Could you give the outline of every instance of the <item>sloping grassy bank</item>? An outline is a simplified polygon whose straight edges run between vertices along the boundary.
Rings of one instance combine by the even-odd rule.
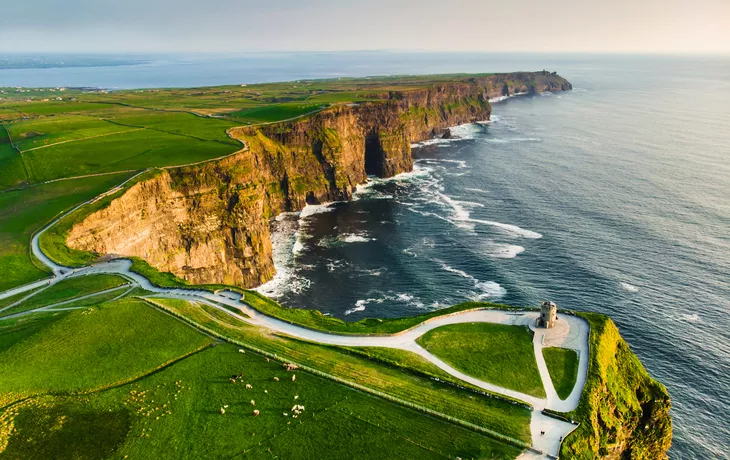
[[[574,388],[578,373],[579,367],[578,355],[575,350],[555,347],[543,348],[542,353],[555,389],[559,397],[564,400],[568,397]]]
[[[275,318],[294,324],[320,331],[341,334],[363,334],[384,335],[402,332],[432,318],[468,310],[485,308],[509,310],[521,310],[520,308],[499,304],[484,302],[464,302],[445,309],[436,310],[416,316],[393,318],[367,318],[354,322],[347,322],[331,316],[326,316],[318,310],[288,308],[254,291],[245,291],[245,302],[262,313]]]
[[[665,387],[650,376],[624,340],[612,320],[605,315],[590,313],[577,313],[590,323],[590,358],[588,374],[581,401],[577,409],[563,415],[580,422],[579,427],[564,440],[561,450],[561,457],[575,459],[590,459],[608,457],[631,459],[663,459],[671,444],[672,421],[669,412],[671,407],[670,398]]]

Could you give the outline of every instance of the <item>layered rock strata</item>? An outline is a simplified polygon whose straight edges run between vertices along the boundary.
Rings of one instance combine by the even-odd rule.
[[[193,283],[223,283],[252,288],[272,278],[275,272],[269,228],[269,220],[282,212],[300,210],[307,204],[350,199],[356,186],[366,181],[368,175],[387,177],[412,170],[411,143],[446,134],[449,126],[490,119],[490,99],[520,93],[571,90],[570,83],[555,74],[522,72],[481,77],[383,93],[376,102],[338,105],[294,121],[255,127],[232,128],[228,134],[242,141],[246,147],[230,157],[198,165],[164,170],[154,177],[138,183],[106,207],[88,216],[70,231],[67,242],[71,248],[103,254],[140,257],[160,271],[172,273]]]

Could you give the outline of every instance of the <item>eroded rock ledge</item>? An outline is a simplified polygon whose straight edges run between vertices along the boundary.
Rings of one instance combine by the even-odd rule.
[[[155,177],[136,184],[107,207],[92,214],[72,228],[66,243],[73,248],[103,254],[141,257],[160,271],[170,272],[193,283],[223,283],[252,288],[272,278],[275,273],[268,221],[283,211],[300,211],[306,204],[350,199],[356,186],[366,180],[368,174],[387,177],[412,170],[411,143],[442,135],[449,126],[490,119],[491,110],[489,99],[519,93],[570,90],[571,84],[557,74],[521,72],[482,77],[451,83],[436,84],[426,88],[383,93],[381,101],[336,106],[295,121],[256,127],[232,128],[228,134],[245,142],[247,148],[225,159],[194,166],[163,170]]]

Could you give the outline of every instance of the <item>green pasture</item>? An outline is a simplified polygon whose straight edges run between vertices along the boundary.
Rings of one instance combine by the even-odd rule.
[[[54,322],[31,317],[26,320],[32,324],[42,322],[43,327],[35,327],[34,333],[20,333],[28,324],[22,316],[14,319],[8,327],[0,320],[0,334],[14,334],[15,338],[0,354],[0,397],[0,401],[10,401],[33,395],[81,392],[117,385],[147,374],[155,369],[212,343],[211,339],[164,313],[156,310],[139,299],[124,299],[58,315]]]
[[[240,342],[321,371],[427,408],[495,431],[509,437],[527,442],[531,440],[529,431],[530,411],[525,406],[500,398],[496,398],[445,382],[437,381],[416,367],[405,372],[403,367],[371,357],[361,356],[346,349],[315,344],[284,337],[253,326],[240,324],[233,318],[227,320],[214,317],[203,310],[197,303],[174,299],[156,298],[152,300],[174,314],[196,325],[235,342]]]
[[[223,156],[234,152],[238,149],[232,145],[214,141],[209,141],[148,129],[137,129],[116,134],[53,145],[46,148],[29,151],[24,154],[32,174],[39,182],[58,178],[127,170],[137,170],[174,164],[178,165],[201,161]]]
[[[231,345],[219,345],[196,354],[131,384],[83,397],[41,398],[21,405],[13,411],[16,430],[24,435],[11,437],[2,458],[34,459],[55,456],[80,459],[115,458],[197,459],[233,457],[305,459],[338,458],[366,459],[379,458],[515,458],[520,450],[468,429],[433,418],[307,373],[288,373],[277,361],[266,362],[263,357],[250,352],[243,354]],[[292,406],[302,405],[305,410],[295,417]],[[240,374],[244,375],[233,384],[229,378]]]
[[[129,282],[121,277],[109,274],[97,274],[71,278],[63,280],[41,291],[17,305],[6,309],[0,310],[0,317],[14,314],[70,300],[75,298],[125,285]],[[116,292],[114,296],[122,294],[120,292]],[[74,305],[64,305],[65,308]],[[100,300],[96,299],[97,304]]]
[[[115,186],[132,174],[126,173],[55,182],[23,189],[4,192],[0,193],[0,291],[31,282],[48,276],[47,270],[30,255],[30,242],[32,233],[41,228],[55,216],[79,203],[89,199]]]
[[[576,381],[578,373],[578,355],[575,350],[555,347],[549,347],[542,350],[545,361],[552,381],[558,396],[562,399],[566,399],[572,391]]]
[[[21,154],[12,146],[10,138],[4,124],[0,123],[0,190],[11,187],[20,185],[29,180]]]
[[[429,331],[417,340],[420,345],[455,368],[473,377],[507,388],[539,397],[545,397],[544,387],[537,367],[532,340],[533,334],[527,327],[487,323],[464,323],[444,326]]]

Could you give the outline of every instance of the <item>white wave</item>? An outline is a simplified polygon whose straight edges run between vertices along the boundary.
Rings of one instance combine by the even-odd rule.
[[[456,138],[460,140],[471,139],[475,138],[479,133],[483,132],[483,128],[478,121],[474,123],[468,123],[460,125],[455,126],[450,128],[450,133]]]
[[[411,144],[411,148],[416,148],[424,146],[437,145],[445,145],[464,140],[474,139],[482,130],[481,125],[490,123],[490,120],[483,120],[485,121],[480,121],[453,126],[448,128],[453,137],[447,138],[434,138]]]
[[[538,239],[542,237],[540,233],[525,229],[518,226],[494,221],[472,218],[464,203],[453,199],[442,192],[436,191],[435,194],[438,199],[429,201],[431,203],[440,203],[449,209],[451,213],[450,219],[435,213],[412,208],[407,209],[425,216],[432,216],[449,222],[459,228],[473,231],[475,223],[496,227],[507,231],[518,236],[530,239]]]
[[[622,282],[620,282],[620,286],[625,290],[633,293],[638,291],[639,290],[638,287],[632,285],[628,283]]]
[[[685,321],[694,323],[702,321],[697,313],[693,314],[680,314],[680,317]]]
[[[529,94],[525,92],[520,92],[522,93],[515,93],[511,95],[503,96],[501,96],[494,98],[489,99],[489,102],[492,103],[501,102],[510,98],[527,94]]]
[[[286,292],[303,293],[311,287],[311,281],[296,275],[294,267],[294,254],[297,243],[301,244],[296,230],[298,223],[295,213],[286,213],[277,217],[272,226],[271,236],[273,253],[273,259],[276,272],[273,278],[255,289],[256,291],[273,298],[279,298]]]
[[[330,212],[334,210],[334,208],[330,206],[334,203],[327,203],[325,204],[315,204],[317,205],[308,204],[303,208],[299,215],[300,219],[303,219],[319,213]]]
[[[538,239],[542,238],[542,234],[530,230],[524,229],[520,227],[515,225],[502,223],[493,221],[476,219],[469,219],[473,222],[496,227],[502,229],[519,236],[530,239]]]
[[[416,148],[425,146],[449,144],[459,139],[453,138],[444,139],[442,138],[433,138],[429,139],[416,143],[409,144],[411,148]]]
[[[495,258],[514,258],[520,253],[524,252],[525,248],[521,246],[517,245],[504,244],[496,243],[491,243],[487,245],[488,255]]]
[[[443,269],[449,272],[457,274],[462,277],[475,281],[479,281],[471,275],[464,271],[459,269],[454,268],[448,265],[444,262],[437,259],[434,260],[439,263]]]
[[[424,163],[428,164],[435,163],[449,163],[458,165],[458,168],[467,168],[466,160],[459,160],[440,158],[427,158],[425,159],[421,159],[415,160],[419,163]]]
[[[493,226],[507,231],[521,237],[533,239],[538,239],[543,236],[539,233],[514,225],[488,220],[472,218],[468,207],[485,207],[482,203],[463,200],[457,200],[444,193],[444,186],[441,179],[433,174],[433,169],[423,168],[424,173],[419,175],[417,183],[420,189],[420,193],[411,195],[409,199],[416,202],[415,205],[411,204],[406,207],[409,211],[423,215],[437,218],[446,221],[459,228],[473,232],[476,224]],[[450,212],[447,217],[434,212],[423,210],[418,202],[435,205]],[[470,189],[483,192],[481,189]],[[420,167],[417,162],[416,167]]]
[[[359,300],[356,302],[356,306],[352,308],[345,311],[343,315],[349,315],[356,312],[363,311],[365,310],[367,301]]]
[[[327,259],[326,265],[328,272],[342,271],[350,267],[350,264],[346,261],[338,259]]]
[[[292,254],[297,255],[301,254],[305,249],[305,245],[304,244],[298,236],[300,232],[298,232],[294,235],[297,235],[294,243],[292,246],[292,251],[291,249]]]
[[[482,300],[487,298],[500,297],[504,296],[506,294],[506,290],[496,282],[489,281],[485,282],[481,282],[477,283],[475,287],[481,291],[475,297],[476,300]]]
[[[535,137],[514,137],[512,138],[484,138],[484,141],[491,143],[504,144],[519,142],[542,142],[541,138]]]
[[[438,259],[432,259],[436,262],[440,264],[441,268],[447,271],[458,275],[473,282],[475,287],[479,292],[473,293],[471,297],[476,300],[481,300],[490,297],[500,297],[506,294],[506,290],[502,286],[495,282],[491,281],[481,281],[465,271],[450,266]]]
[[[373,241],[377,239],[373,238],[370,238],[361,233],[359,234],[343,234],[339,236],[339,240],[346,243],[359,243]]]
[[[380,297],[370,298],[357,300],[354,307],[345,311],[345,315],[346,315],[365,310],[368,304],[382,304],[388,301],[401,302],[419,308],[425,308],[424,304],[416,299],[414,295],[407,293],[395,293],[391,292]]]
[[[476,202],[461,200],[455,200],[455,202],[463,206],[469,207],[473,207],[484,208],[485,206],[484,204]]]
[[[468,191],[484,194],[490,193],[486,190],[477,188],[466,188],[463,190]]]
[[[401,252],[410,256],[415,257],[413,258],[418,257],[418,254],[414,252],[413,248],[406,248],[401,251]]]
[[[381,276],[383,271],[386,269],[384,268],[381,268],[377,269],[361,269],[357,270],[358,273],[363,275],[366,276]]]

